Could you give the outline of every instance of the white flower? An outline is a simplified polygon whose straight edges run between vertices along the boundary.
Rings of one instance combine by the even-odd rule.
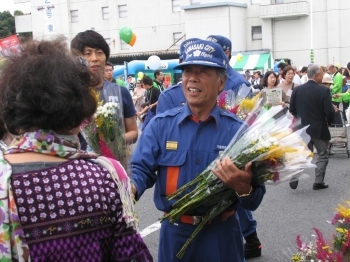
[[[40,200],[38,201],[43,200],[43,196],[41,195],[37,195],[37,200]]]

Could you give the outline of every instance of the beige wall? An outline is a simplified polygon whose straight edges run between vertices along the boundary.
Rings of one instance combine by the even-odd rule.
[[[70,38],[74,37],[78,32],[93,28],[106,38],[110,38],[110,45],[112,54],[170,50],[178,51],[179,45],[171,47],[173,43],[173,33],[177,32],[185,34],[187,38],[195,37],[204,38],[211,34],[220,34],[230,38],[233,45],[233,52],[239,52],[266,49],[272,50],[274,58],[290,58],[296,66],[307,65],[310,61],[310,49],[313,45],[315,56],[315,63],[326,65],[332,63],[344,65],[350,61],[350,40],[348,27],[350,14],[350,0],[285,0],[285,3],[307,2],[312,3],[312,14],[295,18],[261,19],[260,15],[261,5],[270,5],[272,0],[261,0],[261,4],[251,5],[251,0],[235,0],[231,1],[217,0],[201,0],[201,5],[207,5],[215,3],[233,2],[242,6],[227,5],[216,7],[183,10],[173,13],[171,0],[63,0],[51,0],[55,6],[53,12],[54,34],[46,34],[44,25],[49,21],[44,19],[44,11],[38,11],[37,7],[43,5],[43,0],[11,0],[16,3],[25,2],[31,2],[32,8],[32,17],[16,17],[16,26],[23,31],[32,28],[35,38],[51,37],[57,34],[62,34]],[[121,50],[119,35],[119,29],[124,26],[131,27],[137,36],[137,40],[134,46],[126,50]],[[262,40],[252,40],[251,26],[262,26]],[[128,4],[128,18],[119,18],[118,6],[122,4]],[[70,23],[70,10],[79,10],[79,23]],[[110,20],[102,20],[102,6],[109,6]],[[186,7],[191,6],[191,0],[181,0],[181,6]],[[311,31],[311,16],[313,20],[313,26]],[[311,32],[314,34],[311,42]]]

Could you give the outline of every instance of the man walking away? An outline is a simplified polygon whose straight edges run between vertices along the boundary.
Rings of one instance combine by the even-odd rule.
[[[324,181],[325,174],[329,159],[328,156],[328,147],[331,136],[328,127],[333,120],[335,111],[332,103],[330,90],[327,88],[321,85],[324,73],[320,67],[316,65],[311,65],[307,71],[308,81],[304,84],[297,87],[293,90],[290,103],[290,112],[295,116],[300,116],[302,126],[309,126],[305,132],[310,135],[311,139],[307,147],[313,152],[313,146],[315,146],[317,150],[317,157],[315,173],[315,180],[313,185],[313,189],[316,190],[328,188],[328,185]],[[296,178],[291,180],[290,185],[292,189],[296,189],[299,180]]]

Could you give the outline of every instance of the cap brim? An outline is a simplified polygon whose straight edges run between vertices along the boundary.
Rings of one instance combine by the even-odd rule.
[[[174,69],[182,69],[187,66],[194,65],[199,65],[211,67],[221,68],[226,70],[226,67],[223,66],[216,63],[206,61],[196,60],[192,61],[184,62],[174,67]]]

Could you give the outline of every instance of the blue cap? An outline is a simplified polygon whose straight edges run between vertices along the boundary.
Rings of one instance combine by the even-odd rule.
[[[180,54],[179,58],[182,59],[184,59],[184,51],[187,46],[196,41],[201,40],[198,38],[191,38],[186,40],[185,40],[181,43],[180,48]]]
[[[211,41],[199,40],[192,43],[185,48],[184,53],[185,60],[181,63],[173,68],[176,69],[182,69],[187,66],[192,65],[199,65],[213,67],[221,68],[226,70],[228,65],[228,60],[221,46]]]
[[[232,45],[231,41],[227,38],[223,36],[217,35],[209,35],[206,40],[209,41],[211,41],[217,43],[222,47],[224,51],[231,50],[232,46]]]

